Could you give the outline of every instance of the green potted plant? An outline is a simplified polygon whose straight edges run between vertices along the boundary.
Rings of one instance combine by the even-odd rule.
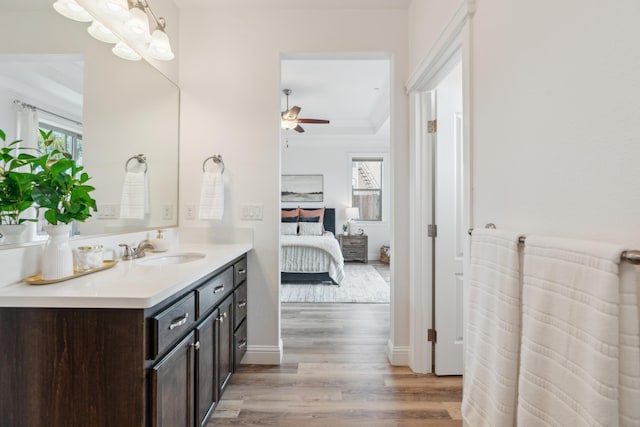
[[[29,154],[20,152],[19,139],[0,148],[0,232],[3,238],[3,243],[20,243],[25,230],[27,221],[35,221],[35,218],[28,219],[23,216],[24,212],[33,206],[32,192],[34,177],[32,170],[31,162],[35,157]],[[0,128],[0,139],[5,143],[7,134]]]
[[[83,222],[91,216],[91,211],[97,211],[96,202],[89,193],[96,189],[86,183],[90,180],[89,175],[83,171],[83,167],[77,165],[70,154],[56,148],[48,150],[55,142],[51,131],[40,130],[40,134],[44,142],[45,153],[31,160],[34,170],[34,182],[32,192],[32,199],[38,205],[38,209],[44,209],[44,219],[49,225],[45,226],[45,231],[50,235],[43,253],[42,275],[44,280],[57,279],[73,275],[73,258],[68,241],[71,222],[76,221]]]

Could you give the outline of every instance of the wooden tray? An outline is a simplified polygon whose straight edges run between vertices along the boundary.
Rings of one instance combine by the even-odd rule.
[[[52,279],[46,280],[42,279],[42,274],[39,274],[25,278],[24,281],[31,285],[43,285],[56,283],[72,279],[103,270],[109,269],[117,264],[117,260],[110,260],[108,261],[104,261],[102,266],[87,270],[83,271],[74,272],[73,275],[57,279]]]

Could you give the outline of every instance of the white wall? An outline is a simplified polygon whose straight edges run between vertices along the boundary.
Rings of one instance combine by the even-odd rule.
[[[638,163],[640,156],[640,50],[636,47],[640,36],[640,3],[633,0],[610,2],[557,1],[515,2],[508,0],[478,0],[476,12],[472,19],[472,119],[473,217],[476,228],[493,221],[499,228],[517,231],[616,242],[635,248],[640,247],[640,194],[636,184],[640,178]],[[441,25],[440,2],[414,0],[410,15],[416,32],[411,37],[412,52],[428,52],[430,45],[419,47],[420,41],[429,39],[427,29],[433,25]]]
[[[402,87],[406,77],[407,13],[401,9],[333,9],[316,10],[311,6],[284,8],[265,2],[252,2],[252,7],[222,6],[217,1],[202,9],[181,9],[181,40],[180,85],[182,89],[180,179],[181,207],[198,204],[201,161],[209,155],[222,154],[226,166],[225,217],[220,222],[181,221],[182,226],[212,227],[216,228],[249,227],[254,228],[254,250],[249,256],[249,298],[253,303],[248,328],[250,361],[273,363],[279,361],[280,330],[278,290],[279,276],[279,224],[280,132],[279,125],[280,103],[280,55],[284,52],[388,52],[392,60],[392,161],[398,170],[408,161],[407,100]],[[405,308],[408,303],[406,270],[407,250],[399,245],[394,252],[397,265],[391,267],[395,272],[392,302]],[[406,346],[408,341],[408,313],[404,308],[392,313],[392,346]],[[238,215],[242,203],[256,203],[264,206],[264,219],[259,222],[241,220]],[[395,220],[393,241],[408,242],[408,215],[403,212]],[[408,205],[407,192],[394,191],[394,204],[399,207]],[[394,180],[394,188],[405,187],[409,177],[401,173]]]
[[[379,246],[390,244],[390,193],[389,154],[388,144],[364,144],[360,142],[343,141],[337,144],[336,138],[331,138],[331,142],[323,147],[311,147],[298,144],[282,149],[282,174],[316,174],[323,175],[324,189],[324,202],[304,203],[304,206],[332,207],[336,209],[336,234],[343,232],[341,225],[347,222],[344,210],[351,205],[351,195],[350,191],[351,177],[351,164],[350,155],[365,154],[375,155],[384,158],[383,165],[383,222],[367,221],[356,221],[357,228],[362,228],[368,236],[368,260],[379,260]],[[295,207],[302,204],[291,202],[283,202],[282,207]]]

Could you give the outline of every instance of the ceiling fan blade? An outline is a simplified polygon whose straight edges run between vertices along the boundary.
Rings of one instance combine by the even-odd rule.
[[[297,121],[298,123],[302,123],[321,124],[327,124],[331,122],[329,120],[315,119],[302,118],[298,118]]]
[[[293,106],[293,107],[281,115],[284,120],[295,120],[300,112],[301,108],[297,106]]]
[[[303,128],[299,125],[298,125],[293,129],[296,131],[300,133],[301,133],[305,132]]]

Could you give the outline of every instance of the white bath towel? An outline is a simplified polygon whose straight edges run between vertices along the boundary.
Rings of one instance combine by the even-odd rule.
[[[520,334],[521,290],[518,244],[519,235],[507,231],[479,229],[473,232],[471,248],[469,285],[465,297],[464,335],[465,345],[464,384],[463,391],[462,414],[464,425],[476,427],[510,427],[514,426],[517,393]]]
[[[637,416],[638,394],[631,405],[625,402],[636,393],[640,382],[637,366],[640,362],[637,352],[637,310],[625,307],[633,297],[621,283],[619,275],[619,265],[622,248],[611,244],[563,239],[528,236],[525,247],[523,286],[523,320],[518,407],[518,425],[581,426],[597,426],[640,425],[640,420]],[[625,348],[629,342],[635,340],[635,350]],[[629,324],[635,322],[635,333]],[[620,388],[621,382],[628,384]],[[621,300],[628,301],[621,306]]]
[[[220,171],[214,172],[205,171],[202,176],[201,193],[200,197],[199,214],[199,219],[213,219],[217,220],[222,219],[224,208],[224,181],[222,173]]]
[[[145,171],[127,171],[124,178],[121,197],[120,212],[120,218],[127,219],[144,219],[145,215],[149,213],[150,208],[148,182]]]

